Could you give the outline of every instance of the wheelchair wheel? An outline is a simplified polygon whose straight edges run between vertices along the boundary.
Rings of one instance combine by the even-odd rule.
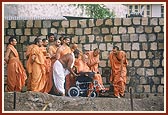
[[[93,91],[90,95],[90,97],[97,97],[97,93]]]
[[[71,97],[78,97],[79,95],[79,91],[77,87],[71,87],[68,91],[68,95]]]

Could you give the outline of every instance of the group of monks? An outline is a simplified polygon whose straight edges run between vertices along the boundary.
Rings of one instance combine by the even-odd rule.
[[[35,38],[34,43],[28,46],[27,45],[26,56],[27,59],[26,64],[26,71],[21,62],[17,51],[14,46],[17,44],[16,38],[14,37],[9,38],[9,44],[7,48],[4,60],[7,65],[7,86],[6,91],[21,91],[24,86],[27,86],[27,90],[30,91],[40,92],[47,93],[53,93],[64,96],[67,95],[67,92],[71,86],[74,86],[76,77],[80,76],[79,72],[94,72],[95,74],[93,79],[97,81],[99,85],[96,90],[102,92],[106,90],[103,84],[102,78],[98,68],[98,65],[100,61],[99,58],[100,50],[97,48],[92,51],[87,51],[83,52],[79,50],[77,44],[70,44],[70,37],[61,37],[57,40],[52,32],[48,35],[48,39]],[[111,67],[111,73],[110,80],[114,87],[114,95],[119,98],[119,96],[124,96],[125,87],[126,81],[126,75],[127,71],[126,70],[127,62],[126,55],[124,51],[120,51],[118,47],[115,46],[109,56]],[[90,84],[90,88],[94,88],[94,84]],[[74,72],[74,66],[77,69]],[[89,96],[91,92],[88,92]]]

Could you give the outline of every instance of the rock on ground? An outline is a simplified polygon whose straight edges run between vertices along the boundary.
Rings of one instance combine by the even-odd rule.
[[[131,108],[131,102],[130,98],[122,98],[102,97],[97,97],[93,98],[89,97],[70,97],[64,96],[66,97],[52,95],[44,93],[27,91],[27,92],[22,93],[18,92],[16,94],[16,107],[17,108],[13,109],[14,105],[14,93],[12,92],[5,92],[4,95],[4,111],[110,111],[132,111]],[[153,96],[153,97],[138,99],[133,98],[133,110],[136,111],[164,111],[164,96]]]

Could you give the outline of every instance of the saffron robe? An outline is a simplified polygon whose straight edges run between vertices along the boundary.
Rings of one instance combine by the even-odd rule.
[[[123,96],[124,94],[126,82],[127,75],[126,77],[127,72],[127,68],[126,67],[128,63],[127,58],[126,60],[126,55],[124,51],[119,51],[117,57],[112,51],[109,56],[111,68],[111,71],[110,82],[112,82],[114,87],[114,94],[115,96],[119,96],[119,94]]]
[[[9,48],[14,55],[13,57],[9,58],[7,66],[7,91],[21,91],[23,87],[24,85],[25,87],[25,81],[27,78],[27,76],[24,68],[19,58],[18,52],[17,51],[14,47],[14,46],[9,44],[7,48],[8,50]]]

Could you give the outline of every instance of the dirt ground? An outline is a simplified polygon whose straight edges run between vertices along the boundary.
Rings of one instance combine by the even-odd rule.
[[[125,111],[135,111],[164,111],[164,102],[164,97],[162,96],[155,96],[147,98],[137,99],[133,98],[133,107],[131,110],[131,102],[130,98],[115,98],[108,96],[110,97],[97,97],[93,98],[89,97],[72,97],[64,96],[66,97],[52,95],[44,93],[34,92],[27,92],[21,93],[17,92],[16,95],[16,101],[15,110],[14,107],[14,93],[12,92],[8,92],[10,93],[5,92],[4,95],[4,111],[56,111],[54,112],[61,111],[91,111],[107,111],[111,112],[118,111],[116,112]]]

